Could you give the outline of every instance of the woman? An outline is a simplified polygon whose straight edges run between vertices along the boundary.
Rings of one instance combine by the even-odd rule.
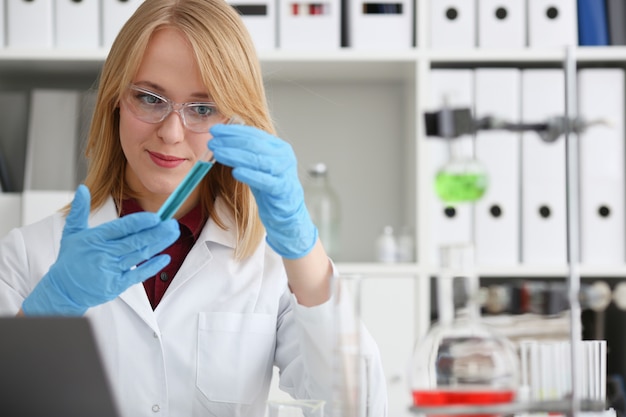
[[[85,183],[78,188],[69,211],[11,232],[0,245],[0,310],[4,313],[30,315],[85,315],[91,319],[122,414],[129,417],[160,415],[183,416],[263,416],[273,364],[281,369],[280,387],[296,398],[332,400],[333,311],[330,290],[334,271],[306,209],[292,148],[275,136],[266,103],[261,74],[252,43],[237,13],[223,0],[154,0],[144,1],[119,34],[104,65],[87,148],[89,167]],[[171,220],[161,222],[155,213],[208,147],[218,162]],[[372,416],[386,416],[386,394],[378,352],[373,340],[365,333],[362,350],[369,363],[369,407]],[[224,124],[237,115],[246,126]]]

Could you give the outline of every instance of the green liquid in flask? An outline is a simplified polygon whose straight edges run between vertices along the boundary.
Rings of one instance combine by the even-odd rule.
[[[485,193],[487,186],[487,174],[478,172],[452,173],[444,171],[439,172],[435,179],[435,189],[437,194],[442,201],[448,203],[474,202],[480,199]]]

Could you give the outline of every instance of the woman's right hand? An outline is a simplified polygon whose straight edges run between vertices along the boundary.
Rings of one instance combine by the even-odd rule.
[[[31,293],[22,303],[22,310],[26,316],[43,315],[67,315],[72,316],[83,315],[88,308],[110,301],[118,296],[131,286],[141,282],[154,275],[171,261],[168,255],[156,255],[175,242],[180,233],[177,220],[161,221],[157,214],[145,212],[135,213],[89,229],[88,220],[90,209],[90,193],[86,186],[80,185],[77,190],[63,231],[58,258]]]

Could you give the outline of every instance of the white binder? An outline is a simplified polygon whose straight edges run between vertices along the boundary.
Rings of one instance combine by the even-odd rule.
[[[285,50],[338,50],[341,46],[341,0],[331,0],[315,1],[307,0],[303,1],[297,0],[278,0],[279,13],[278,48]]]
[[[53,19],[54,13],[53,2],[49,0],[7,0],[6,11],[7,39],[6,45],[10,48],[52,48],[54,44]]]
[[[432,48],[456,48],[463,49],[474,48],[476,45],[476,0],[432,0],[430,3],[430,44]]]
[[[73,190],[76,185],[76,155],[81,98],[81,92],[72,90],[48,89],[36,89],[31,92],[31,101],[28,128],[27,144],[24,179],[24,190]]]
[[[110,48],[122,27],[143,1],[144,0],[103,0],[102,5],[102,27],[103,37],[102,41],[105,48]]]
[[[0,48],[4,48],[6,45],[6,30],[7,26],[6,11],[6,0],[0,0]]]
[[[476,159],[487,169],[488,179],[488,187],[482,198],[476,202],[474,213],[476,258],[478,264],[483,265],[511,266],[519,263],[520,217],[519,213],[520,189],[520,134],[515,132],[497,131],[479,131],[476,136]],[[511,122],[520,122],[521,105],[520,90],[521,75],[519,69],[492,69],[480,68],[475,71],[475,117],[495,116]]]
[[[535,132],[524,132],[522,139],[522,264],[538,266],[564,266],[567,260],[566,241],[566,190],[565,141],[563,136],[551,143],[543,142]],[[527,123],[544,122],[549,118],[564,115],[565,92],[563,71],[559,69],[529,69],[522,71],[522,121]]]
[[[616,68],[590,68],[579,70],[579,88],[578,92],[579,114],[585,120],[605,119],[610,125],[592,126],[580,135],[580,171],[581,261],[586,264],[605,265],[622,265],[625,260],[626,249],[625,234],[625,212],[626,186],[624,170],[625,161],[624,96],[625,81],[624,70]]]
[[[81,49],[94,50],[100,48],[100,0],[88,0],[78,2],[73,0],[55,0],[55,23],[56,47],[63,49]]]
[[[78,184],[83,182],[86,176],[88,167],[88,161],[85,154],[88,138],[89,131],[96,103],[97,95],[97,89],[91,89],[82,93],[81,98],[81,102],[79,112],[79,125],[77,139],[76,150],[75,183]]]
[[[441,246],[451,244],[472,242],[472,207],[470,203],[459,204],[453,207],[444,204],[436,194],[433,186],[430,205],[431,228],[430,233],[432,245],[430,249],[430,259],[435,265],[439,265],[439,250]],[[437,111],[442,109],[446,104],[452,108],[472,108],[474,99],[473,86],[474,75],[472,70],[460,69],[435,69],[430,72],[430,79],[427,84],[430,88],[430,100],[429,111]],[[436,174],[449,160],[448,143],[440,138],[428,138],[426,143],[428,151],[430,165],[429,169],[430,183],[434,184]],[[469,134],[455,139],[464,150],[471,152],[473,147],[473,138]]]
[[[0,127],[0,149],[3,153],[2,160],[6,165],[10,186],[2,191],[11,191],[18,192],[23,190],[24,167],[27,137],[27,129],[29,114],[29,92],[24,90],[16,90],[14,91],[4,91],[0,92]]]
[[[275,50],[277,46],[277,19],[276,0],[230,0],[229,3],[240,13],[242,20],[249,32],[257,50],[262,51]]]
[[[526,5],[525,1],[511,1],[503,2],[500,0],[478,0],[478,14],[477,19],[478,34],[477,39],[478,47],[483,48],[522,48],[526,46]]]
[[[21,205],[22,197],[20,193],[0,193],[0,238],[4,237],[11,229],[21,226]]]
[[[413,2],[408,0],[379,0],[375,1],[365,0],[348,0],[349,8],[347,25],[348,29],[348,46],[354,49],[365,50],[398,50],[402,49],[407,50],[413,46]]]
[[[574,46],[578,45],[577,0],[528,0],[528,46],[533,47],[553,47]]]

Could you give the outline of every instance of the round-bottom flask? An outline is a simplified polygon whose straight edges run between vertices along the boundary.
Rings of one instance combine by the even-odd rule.
[[[481,415],[480,406],[490,406],[515,402],[518,385],[519,363],[515,347],[510,341],[481,322],[476,299],[478,291],[478,279],[468,267],[473,257],[471,246],[446,247],[447,254],[442,251],[442,269],[438,281],[438,294],[439,322],[433,325],[425,337],[417,343],[412,357],[409,377],[413,406],[419,408],[458,406],[468,410],[467,415]],[[465,301],[455,317],[454,311],[453,284],[460,281],[465,286]],[[429,411],[425,414],[442,416],[446,414]]]

